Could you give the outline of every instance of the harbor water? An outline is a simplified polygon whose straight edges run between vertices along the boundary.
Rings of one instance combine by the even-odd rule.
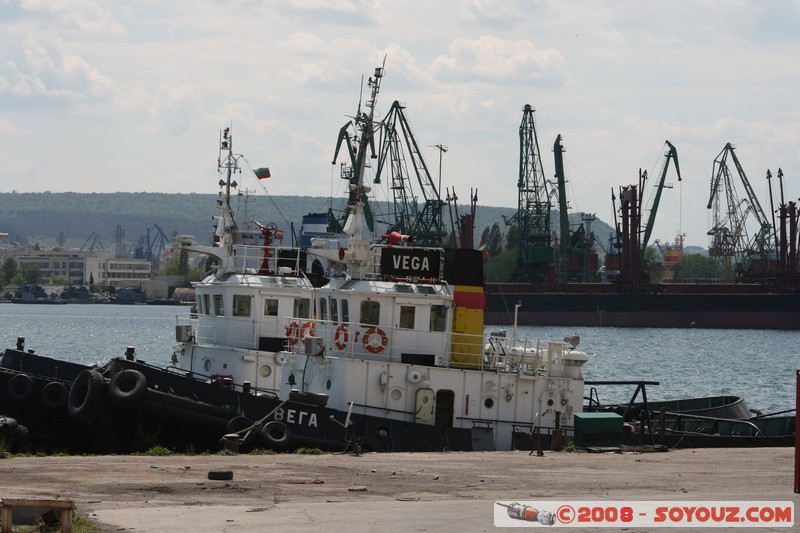
[[[723,395],[742,396],[751,408],[770,413],[796,407],[795,373],[800,367],[800,331],[744,330],[560,327],[518,327],[517,337],[561,340],[574,334],[581,335],[579,348],[591,356],[583,368],[585,380],[657,381],[660,385],[647,387],[648,400],[665,400],[678,398]],[[16,346],[17,337],[26,337],[26,349],[32,349],[38,354],[88,364],[102,362],[124,354],[126,347],[133,346],[139,359],[158,366],[167,366],[174,348],[176,315],[189,313],[190,307],[174,306],[78,304],[49,305],[0,304],[0,349]],[[598,390],[602,403],[627,401],[634,388],[602,386]],[[505,330],[510,337],[513,333],[511,326],[487,326],[487,331]]]

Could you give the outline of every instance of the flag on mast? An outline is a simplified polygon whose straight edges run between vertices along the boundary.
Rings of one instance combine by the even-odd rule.
[[[255,170],[254,172],[256,176],[259,180],[264,179],[272,177],[271,176],[269,169],[270,168],[264,167]]]

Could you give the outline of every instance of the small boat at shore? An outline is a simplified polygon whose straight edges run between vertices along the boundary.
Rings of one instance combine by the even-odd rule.
[[[796,414],[794,409],[765,414],[749,408],[743,398],[736,396],[719,396],[688,398],[664,401],[647,401],[646,385],[653,382],[588,382],[589,394],[584,411],[615,413],[621,416],[624,423],[623,442],[632,446],[657,444],[671,448],[753,447],[795,446]],[[597,394],[597,387],[604,385],[635,385],[635,390],[629,402],[620,404],[602,405]]]

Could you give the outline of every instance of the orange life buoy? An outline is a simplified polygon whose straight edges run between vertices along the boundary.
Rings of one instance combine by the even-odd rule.
[[[300,333],[300,326],[299,322],[295,320],[290,324],[286,328],[286,335],[288,342],[289,346],[294,346],[298,342]]]
[[[346,325],[342,324],[336,330],[334,339],[336,348],[339,350],[344,350],[347,345],[349,340],[349,336],[348,331]]]
[[[315,324],[310,321],[306,321],[300,329],[300,339],[304,339],[308,337],[313,337],[315,334]]]
[[[380,353],[385,349],[388,343],[388,338],[385,332],[380,328],[376,327],[372,327],[364,333],[362,341],[366,350],[371,353],[375,354]],[[380,338],[380,343],[373,343],[373,335],[378,335]]]

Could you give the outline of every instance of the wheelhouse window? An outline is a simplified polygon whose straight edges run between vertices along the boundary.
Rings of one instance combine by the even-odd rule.
[[[328,311],[327,307],[328,299],[323,297],[319,299],[319,316],[320,320],[328,320]]]
[[[298,297],[294,299],[293,316],[299,318],[310,318],[311,314],[311,300],[308,298],[300,298]]]
[[[348,323],[350,322],[349,313],[349,305],[347,300],[341,300],[340,304],[341,308],[341,318],[343,323]]]
[[[218,295],[213,295],[214,315],[219,316],[224,316],[224,304],[223,295],[217,294]]]
[[[208,293],[201,296],[203,297],[198,299],[198,310],[199,314],[210,314],[210,301]]]
[[[267,298],[264,302],[264,316],[278,316],[278,300],[276,299]]]
[[[247,317],[251,316],[251,297],[248,295],[233,295],[233,316]]]
[[[331,321],[335,323],[338,323],[338,310],[337,299],[332,297],[330,299],[330,311]]]
[[[414,329],[415,321],[415,308],[412,306],[400,306],[400,314],[399,327],[402,329]]]
[[[368,325],[378,325],[380,314],[380,306],[379,302],[367,300],[362,302],[361,303],[361,314],[360,323]]]
[[[431,305],[430,324],[430,331],[442,332],[446,330],[447,307],[443,305]]]

